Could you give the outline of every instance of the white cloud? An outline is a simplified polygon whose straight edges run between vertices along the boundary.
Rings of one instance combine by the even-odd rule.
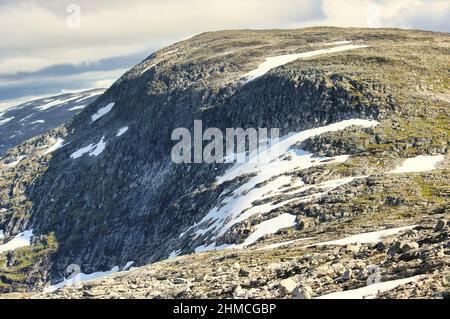
[[[448,31],[450,28],[450,23],[448,22],[450,9],[450,1],[444,0],[322,0],[322,7],[325,18],[312,21],[304,21],[300,25],[326,25],[346,27],[386,27],[419,28],[440,31]],[[441,21],[441,29],[436,29],[434,24],[430,22],[434,20]],[[418,22],[430,19],[429,25]]]
[[[30,2],[26,5],[0,7],[0,51],[10,55],[3,58],[0,64],[0,72],[30,71],[56,63],[76,63],[114,56],[139,52],[147,48],[156,48],[195,33],[212,30],[246,28],[281,27],[284,22],[299,19],[308,19],[313,17],[316,0],[287,0],[280,4],[272,0],[225,1],[219,0],[199,0],[143,1],[139,0],[122,2],[108,1],[111,5],[96,6],[81,0],[81,26],[78,30],[66,26],[67,15],[65,6],[60,6],[59,11],[54,6],[46,7],[37,2]],[[28,52],[25,57],[22,52]]]

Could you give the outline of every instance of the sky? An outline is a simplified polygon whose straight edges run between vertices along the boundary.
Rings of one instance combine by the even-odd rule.
[[[74,90],[108,87],[127,70],[160,48],[202,32],[229,29],[239,29],[296,28],[322,25],[348,27],[398,27],[450,32],[450,0],[444,0],[155,0],[0,0],[0,104],[12,103],[29,98]]]

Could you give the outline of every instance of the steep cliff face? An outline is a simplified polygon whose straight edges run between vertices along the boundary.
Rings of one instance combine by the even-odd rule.
[[[448,34],[395,30],[315,28],[298,30],[233,31],[202,34],[157,52],[129,71],[92,104],[65,126],[27,142],[3,158],[4,163],[22,151],[29,157],[16,167],[2,165],[2,214],[0,226],[8,240],[25,229],[33,229],[32,249],[43,255],[30,257],[34,266],[39,261],[40,279],[30,279],[30,269],[25,269],[25,281],[39,286],[49,279],[60,281],[68,264],[78,264],[84,273],[109,270],[114,266],[124,267],[131,260],[136,265],[143,265],[176,255],[227,247],[242,249],[283,228],[302,230],[308,221],[319,224],[366,214],[375,215],[385,208],[383,180],[405,158],[420,155],[443,157],[435,161],[447,166],[448,140],[448,70],[450,39]],[[202,120],[204,128],[280,128],[281,135],[287,137],[288,147],[260,166],[243,166],[228,164],[174,164],[171,159],[171,133],[175,128],[184,127],[193,130],[194,120]],[[448,194],[440,192],[449,177],[447,172],[427,199],[423,192],[412,195],[398,194],[399,201],[406,200],[414,211],[424,207],[436,209],[448,205]],[[430,182],[421,177],[413,182],[428,188]],[[50,153],[45,150],[59,142]],[[4,260],[9,264],[14,252]],[[269,232],[264,232],[264,225],[269,225]]]

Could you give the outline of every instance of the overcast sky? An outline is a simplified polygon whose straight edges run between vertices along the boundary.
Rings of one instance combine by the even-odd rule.
[[[156,0],[0,0],[0,103],[6,100],[56,93],[66,90],[100,87],[107,87],[125,71],[161,47],[201,32],[226,29],[255,28],[290,28],[321,25],[365,27],[394,27],[411,28],[450,32],[450,0],[444,0]]]

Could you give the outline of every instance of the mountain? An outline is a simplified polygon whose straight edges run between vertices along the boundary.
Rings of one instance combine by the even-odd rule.
[[[360,296],[378,294],[358,290],[372,280],[390,297],[443,297],[448,289],[448,266],[449,168],[449,79],[448,74],[450,38],[447,33],[386,29],[309,28],[296,30],[232,31],[204,33],[156,52],[127,72],[104,93],[68,123],[25,142],[9,151],[0,161],[0,227],[4,238],[0,250],[0,288],[3,292],[50,291],[68,284],[63,278],[76,269],[84,281],[134,267],[144,266],[85,284],[81,290],[67,287],[40,297],[258,297],[315,297],[349,289]],[[244,163],[174,163],[172,131],[184,127],[195,136],[197,120],[201,120],[204,129],[215,128],[225,132],[227,128],[279,128],[280,140],[273,139],[267,153],[252,154],[255,160]]]
[[[0,156],[4,156],[9,149],[19,145],[29,139],[64,124],[103,93],[104,89],[95,89],[76,93],[68,93],[32,100],[9,108],[0,112]]]

